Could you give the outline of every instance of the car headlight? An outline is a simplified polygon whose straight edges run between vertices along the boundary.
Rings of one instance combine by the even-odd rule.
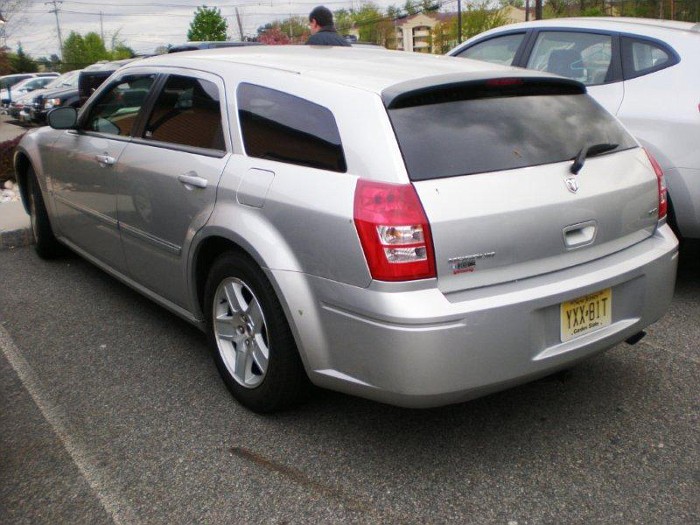
[[[44,109],[50,109],[61,105],[62,102],[60,98],[51,98],[53,99],[49,99],[45,100],[44,105]]]

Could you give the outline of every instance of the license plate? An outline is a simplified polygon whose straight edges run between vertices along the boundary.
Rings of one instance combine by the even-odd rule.
[[[560,304],[560,327],[561,341],[565,342],[610,325],[611,321],[612,299],[612,291],[610,288],[566,302]]]

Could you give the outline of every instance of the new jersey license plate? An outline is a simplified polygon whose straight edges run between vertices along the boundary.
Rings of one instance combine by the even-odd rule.
[[[611,321],[612,299],[612,291],[610,288],[566,302],[560,304],[560,327],[561,341],[565,342],[610,325]]]

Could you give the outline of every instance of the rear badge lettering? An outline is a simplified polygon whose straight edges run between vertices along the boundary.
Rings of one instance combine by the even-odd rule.
[[[453,274],[471,273],[477,270],[477,261],[483,259],[489,259],[495,257],[496,252],[485,252],[487,253],[482,253],[452,258],[448,259],[448,263],[452,269]]]

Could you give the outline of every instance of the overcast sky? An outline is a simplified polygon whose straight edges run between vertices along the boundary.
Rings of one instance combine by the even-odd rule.
[[[119,31],[119,38],[138,53],[151,53],[160,45],[181,43],[187,40],[186,34],[196,8],[205,2],[180,0],[64,0],[58,4],[61,34],[64,40],[73,30],[82,34],[92,31],[100,33],[100,13],[102,13],[102,30],[109,47],[112,35]],[[205,4],[210,7],[219,7],[228,24],[228,33],[235,40],[239,39],[236,17],[236,6],[241,16],[244,34],[253,36],[260,25],[292,15],[306,16],[320,2],[308,0],[297,1],[273,0],[235,0],[231,1],[209,0]],[[52,4],[46,5],[45,0],[32,0],[25,11],[26,22],[12,28],[13,20],[9,21],[7,29],[7,45],[15,51],[20,41],[26,53],[35,58],[59,53],[56,22]],[[329,0],[321,3],[333,11],[343,8],[359,7],[363,0]],[[389,5],[403,5],[405,0],[378,0],[373,2],[383,8]]]

